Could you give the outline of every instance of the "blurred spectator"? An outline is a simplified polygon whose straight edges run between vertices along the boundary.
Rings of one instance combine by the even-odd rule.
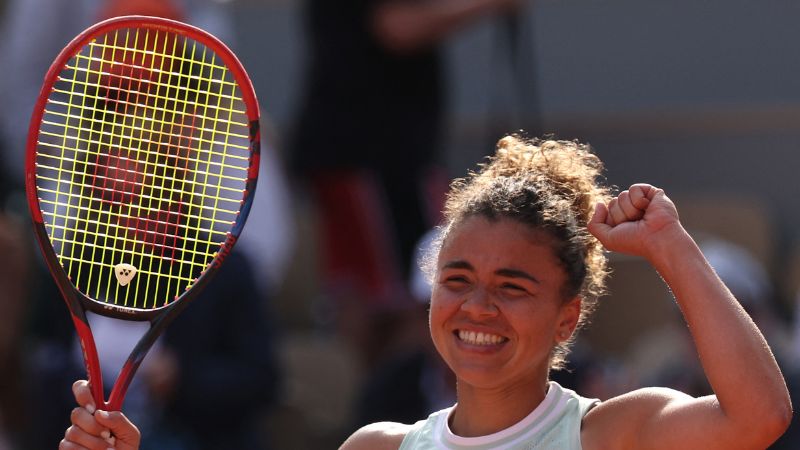
[[[438,44],[456,30],[476,20],[515,8],[519,0],[437,0],[431,1],[393,0],[347,1],[307,0],[304,5],[310,53],[303,92],[289,145],[291,169],[305,184],[313,199],[319,223],[323,292],[338,310],[341,331],[369,362],[379,356],[380,342],[367,325],[369,311],[397,306],[407,302],[407,268],[417,239],[437,221],[442,195],[446,186],[437,157],[441,131],[444,89]]]
[[[161,403],[162,414],[152,440],[143,439],[143,447],[165,449],[176,431],[184,434],[183,449],[202,450],[219,450],[237,448],[256,450],[270,448],[260,432],[264,415],[276,401],[280,379],[276,349],[279,331],[263,295],[258,288],[251,265],[238,249],[228,257],[215,278],[192,304],[167,328],[163,344],[165,352],[155,354],[163,360],[160,366],[152,365],[142,374],[153,393],[152,397]]]

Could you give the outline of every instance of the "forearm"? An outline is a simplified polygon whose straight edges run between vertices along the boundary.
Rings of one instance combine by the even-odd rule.
[[[718,400],[722,411],[727,417],[747,423],[754,417],[770,417],[776,414],[789,414],[791,410],[788,392],[781,372],[764,337],[744,310],[713,270],[694,241],[682,227],[676,227],[669,235],[669,239],[661,239],[648,258],[671,288],[680,307],[694,340],[704,370]]]
[[[515,7],[517,0],[432,0],[420,2],[386,1],[375,9],[372,18],[373,30],[378,39],[385,47],[399,52],[410,51],[437,43],[448,35],[483,16],[499,13]]]

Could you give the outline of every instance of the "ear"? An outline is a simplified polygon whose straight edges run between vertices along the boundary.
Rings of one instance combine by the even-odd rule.
[[[576,295],[576,297],[562,304],[560,308],[556,329],[556,334],[555,339],[558,344],[567,340],[571,337],[577,326],[580,317],[582,302],[580,297]]]

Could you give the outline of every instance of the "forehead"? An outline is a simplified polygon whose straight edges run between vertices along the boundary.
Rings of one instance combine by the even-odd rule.
[[[488,268],[507,267],[527,268],[547,266],[560,267],[559,261],[554,250],[555,239],[544,230],[533,228],[519,221],[509,218],[489,219],[483,216],[473,216],[465,219],[452,227],[442,243],[437,266],[441,268],[450,261],[463,260],[476,267],[484,266]]]

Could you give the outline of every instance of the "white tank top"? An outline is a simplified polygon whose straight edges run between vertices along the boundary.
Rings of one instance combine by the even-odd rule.
[[[415,423],[402,442],[399,450],[522,450],[581,450],[580,434],[582,417],[600,400],[581,397],[573,391],[562,387],[555,382],[550,381],[547,396],[530,414],[517,423],[503,430],[489,435],[469,438],[455,435],[449,428],[449,418],[455,406],[431,414],[427,419]]]

